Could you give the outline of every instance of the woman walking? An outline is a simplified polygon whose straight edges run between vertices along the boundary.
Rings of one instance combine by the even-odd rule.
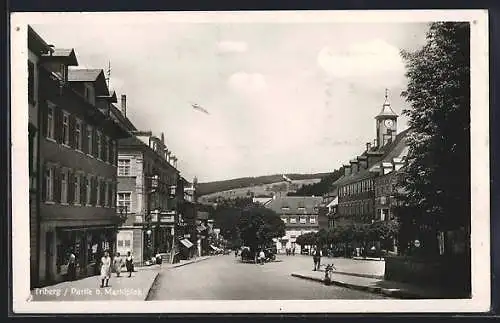
[[[104,255],[101,259],[101,288],[106,287],[108,287],[111,271],[111,258],[108,251],[105,251]]]
[[[132,276],[133,268],[133,256],[132,258],[130,250],[127,254],[126,263],[126,268],[129,275],[128,277],[130,277]]]
[[[67,275],[69,280],[75,280],[76,278],[76,258],[73,252],[71,252],[68,263],[67,271]]]
[[[123,266],[123,260],[121,257],[119,252],[117,252],[116,255],[113,260],[113,267],[116,273],[116,276],[119,277]]]

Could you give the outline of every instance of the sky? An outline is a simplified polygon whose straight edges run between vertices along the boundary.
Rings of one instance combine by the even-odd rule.
[[[60,48],[74,48],[81,68],[105,68],[111,63],[110,86],[120,95],[127,94],[127,115],[139,130],[150,130],[157,135],[164,133],[167,146],[178,158],[178,167],[187,180],[197,176],[200,182],[270,174],[328,172],[335,170],[350,159],[363,152],[366,143],[375,140],[375,116],[381,111],[386,87],[392,108],[399,115],[409,105],[399,96],[406,86],[405,67],[399,53],[400,49],[415,50],[425,44],[426,23],[271,23],[210,22],[206,23],[122,20],[118,23],[96,18],[90,25],[86,19],[63,23],[54,18],[48,23],[31,25],[48,43]],[[399,116],[398,132],[407,128],[407,118]],[[192,102],[201,105],[209,114],[193,109]]]

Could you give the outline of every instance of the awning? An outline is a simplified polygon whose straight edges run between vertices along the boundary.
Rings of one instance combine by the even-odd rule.
[[[191,248],[193,245],[193,243],[187,239],[183,239],[179,241],[187,248]]]

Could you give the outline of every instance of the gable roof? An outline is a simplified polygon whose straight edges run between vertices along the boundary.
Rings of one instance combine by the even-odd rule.
[[[72,68],[68,70],[68,82],[93,82],[96,90],[96,96],[109,96],[109,92],[104,73],[103,69],[86,69]]]
[[[125,116],[124,117],[123,113],[113,104],[110,105],[111,109],[111,115],[120,123],[126,128],[130,131],[136,131],[137,129],[133,123]]]
[[[68,66],[78,66],[78,63],[74,49],[54,48],[53,47],[53,51],[43,55],[43,60],[48,62],[52,62],[54,61],[62,63]]]
[[[269,208],[279,214],[299,214],[303,213],[307,214],[318,213],[313,208],[319,207],[322,202],[323,198],[321,197],[309,197],[289,196],[278,198],[272,200],[265,205],[266,208]],[[282,208],[286,207],[289,209],[283,210]]]
[[[399,133],[393,141],[380,148],[379,151],[383,154],[377,162],[375,166],[381,162],[385,162],[392,161],[392,158],[397,157],[407,148],[406,140],[405,140],[408,135],[412,130],[409,128]],[[374,167],[373,166],[368,169],[363,169],[354,174],[344,175],[339,178],[333,185],[337,186],[342,185],[348,183],[357,182],[357,181],[376,176],[373,172]],[[365,152],[363,155],[367,154]]]

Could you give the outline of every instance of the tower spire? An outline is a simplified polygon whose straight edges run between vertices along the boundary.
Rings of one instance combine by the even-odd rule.
[[[389,92],[388,88],[385,88],[385,100],[384,105],[389,105],[388,96],[388,92]]]

